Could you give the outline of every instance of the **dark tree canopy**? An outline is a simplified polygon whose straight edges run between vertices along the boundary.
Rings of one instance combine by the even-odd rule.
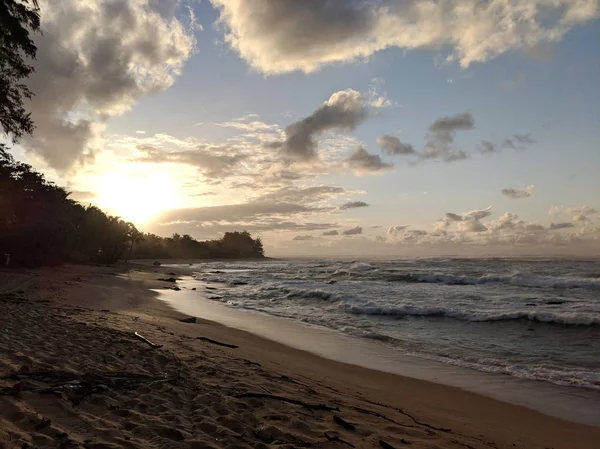
[[[37,49],[32,39],[30,32],[39,32],[40,24],[39,10],[37,0],[33,0],[31,8],[28,1],[0,0],[0,124],[5,135],[10,135],[14,143],[25,134],[31,134],[34,128],[30,115],[24,107],[23,100],[32,98],[32,93],[22,81],[32,73],[33,68],[28,61],[35,59]]]

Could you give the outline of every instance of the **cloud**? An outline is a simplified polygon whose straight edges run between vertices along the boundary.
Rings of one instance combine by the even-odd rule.
[[[453,149],[456,132],[460,130],[472,130],[474,127],[474,119],[471,113],[467,112],[459,114],[438,118],[428,128],[429,131],[425,148],[420,157],[424,159],[439,159],[445,162],[451,162],[468,158],[468,154],[465,151]]]
[[[410,226],[408,225],[393,225],[388,228],[387,232],[388,236],[394,236],[400,233],[402,233]]]
[[[475,128],[475,121],[473,116],[470,112],[466,112],[437,118],[428,128],[425,147],[420,151],[416,151],[411,144],[401,142],[398,138],[390,135],[382,135],[377,138],[377,142],[382,151],[392,155],[403,155],[416,156],[418,161],[431,160],[439,160],[445,162],[452,162],[466,159],[470,156],[469,152],[454,148],[457,131],[469,131]],[[503,148],[508,148],[524,150],[535,141],[531,134],[514,134],[500,144],[487,140],[481,140],[475,148],[482,154],[491,154],[499,152]]]
[[[345,236],[354,235],[362,234],[363,230],[363,228],[359,226],[355,226],[355,227],[348,229],[342,232],[342,235],[347,235]]]
[[[488,206],[487,208],[479,210],[475,210],[471,211],[461,214],[450,213],[446,213],[446,218],[451,221],[460,222],[470,220],[479,220],[483,218],[487,217],[491,215],[493,210],[493,206]]]
[[[244,160],[248,158],[248,155],[236,150],[235,146],[229,145],[217,145],[201,144],[190,150],[168,151],[148,145],[138,145],[137,149],[142,153],[140,157],[135,158],[136,162],[155,163],[174,163],[187,165],[197,167],[206,178],[221,179],[225,177],[233,175],[237,166]]]
[[[488,154],[497,152],[498,148],[496,144],[488,140],[482,140],[479,144],[478,146],[479,150],[482,154]]]
[[[309,235],[298,235],[293,238],[294,241],[306,241],[313,240],[314,238],[313,236]]]
[[[85,2],[65,0],[57,4],[45,0],[40,1],[42,34],[34,38],[38,47],[37,58],[34,62],[35,72],[27,82],[34,95],[30,108],[36,127],[33,137],[22,140],[23,147],[42,156],[51,167],[63,170],[93,157],[94,151],[99,144],[106,120],[127,111],[143,96],[165,90],[174,83],[185,62],[193,53],[195,46],[193,31],[175,16],[178,0],[159,2],[153,0],[125,1],[90,0]]]
[[[574,224],[569,222],[565,222],[561,223],[551,223],[551,225],[549,227],[550,230],[557,230],[570,228],[574,227]]]
[[[353,202],[348,202],[340,206],[340,209],[343,210],[354,208],[360,208],[367,207],[370,205],[365,202],[361,201],[351,201]]]
[[[324,236],[335,236],[339,235],[339,232],[336,230],[332,230],[330,231],[326,231],[321,234]]]
[[[580,214],[589,215],[599,214],[600,210],[587,206],[581,206],[579,207],[571,207],[566,209],[566,212],[570,214],[582,215]]]
[[[530,197],[533,195],[534,189],[534,185],[532,185],[522,188],[508,188],[502,189],[501,193],[502,195],[512,199],[520,199]]]
[[[392,155],[403,155],[414,154],[415,151],[412,145],[401,142],[397,137],[388,135],[383,135],[378,137],[377,138],[377,143],[381,150],[386,153]]]
[[[279,129],[279,125],[270,125],[263,122],[255,120],[250,122],[243,122],[238,120],[237,122],[236,120],[225,122],[215,124],[220,127],[227,127],[234,128],[247,131],[275,131]]]
[[[379,155],[370,154],[361,146],[360,146],[345,159],[345,163],[351,168],[353,169],[358,173],[375,173],[393,168],[393,164],[382,161]]]
[[[474,120],[472,114],[468,112],[463,113],[450,116],[446,116],[436,119],[429,127],[429,132],[440,133],[452,133],[458,130],[470,130],[474,128]]]
[[[504,139],[501,143],[497,143],[486,140],[482,140],[478,145],[478,150],[483,154],[488,154],[497,153],[504,149],[526,150],[528,147],[536,142],[531,134],[514,134],[510,137]]]
[[[513,136],[509,138],[504,139],[502,143],[502,147],[510,149],[524,150],[526,147],[535,143],[535,140],[531,134],[513,134]]]
[[[348,89],[332,94],[330,98],[308,116],[287,126],[285,130],[285,139],[283,143],[274,143],[272,146],[281,148],[284,155],[296,160],[307,161],[317,159],[317,143],[315,139],[325,131],[344,131],[353,130],[368,118],[368,107],[364,98],[358,91]]]
[[[575,222],[587,222],[591,220],[586,216],[582,214],[572,217],[574,218],[571,219]]]
[[[589,217],[600,213],[600,210],[595,208],[586,205],[582,206],[574,207],[556,206],[552,206],[549,211],[549,215],[561,214],[570,216],[573,222],[579,222],[583,223],[592,221]]]
[[[475,1],[467,2],[448,0],[437,2],[422,0],[367,2],[351,0],[324,1],[312,0],[282,2],[278,0],[251,2],[243,0],[210,0],[219,10],[219,23],[224,30],[226,43],[258,71],[268,74],[282,73],[297,70],[311,72],[329,64],[366,59],[377,51],[392,47],[408,50],[419,49],[442,49],[448,51],[447,62],[457,61],[464,68],[475,62],[483,62],[509,52],[559,42],[569,30],[598,17],[598,4],[594,1],[556,0],[552,2],[541,0],[532,0],[525,2],[508,2],[504,0]]]

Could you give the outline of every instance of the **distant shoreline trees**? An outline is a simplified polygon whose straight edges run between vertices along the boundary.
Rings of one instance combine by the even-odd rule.
[[[249,259],[265,258],[261,238],[253,239],[250,233],[246,231],[236,231],[232,232],[226,232],[220,240],[198,241],[188,235],[180,235],[176,233],[170,237],[166,238],[151,234],[141,234],[140,238],[133,244],[131,256],[132,259]]]

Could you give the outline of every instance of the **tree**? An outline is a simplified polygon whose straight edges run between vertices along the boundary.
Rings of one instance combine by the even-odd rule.
[[[0,123],[5,135],[11,135],[13,142],[17,142],[24,134],[31,134],[34,126],[30,116],[23,104],[23,99],[31,99],[32,93],[21,80],[28,77],[34,69],[25,59],[35,59],[37,50],[29,31],[38,32],[40,28],[39,8],[37,0],[32,0],[33,8],[30,8],[28,0],[0,0]]]

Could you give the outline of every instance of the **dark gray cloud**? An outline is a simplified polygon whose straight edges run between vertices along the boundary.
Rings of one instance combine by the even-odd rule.
[[[237,52],[255,69],[268,74],[288,72],[296,70],[311,72],[325,65],[356,60],[365,60],[375,52],[391,47],[397,47],[406,50],[444,48],[449,50],[448,61],[458,62],[463,68],[474,62],[482,62],[502,54],[524,48],[529,50],[546,43],[559,41],[571,28],[596,18],[599,12],[587,2],[532,0],[526,4],[496,0],[477,2],[466,8],[461,1],[444,2],[442,8],[433,11],[428,0],[376,1],[337,0],[333,1],[311,0],[294,1],[264,0],[257,2],[242,0],[210,0],[219,10],[219,23],[225,31],[225,42]]]
[[[343,210],[354,208],[358,208],[367,207],[370,205],[368,203],[361,201],[351,201],[353,202],[348,202],[340,206],[340,209]]]
[[[332,230],[330,231],[326,231],[321,234],[324,236],[335,236],[339,235],[339,231],[337,230]]]
[[[443,134],[456,132],[458,130],[470,130],[474,128],[474,120],[472,115],[469,111],[464,113],[446,116],[436,119],[429,127],[429,131],[435,133],[443,133]]]
[[[313,240],[314,238],[313,236],[309,235],[298,235],[293,238],[294,241],[306,241]]]
[[[535,143],[535,140],[531,134],[514,134],[510,137],[505,139],[500,143],[495,143],[488,140],[482,140],[478,145],[478,150],[483,154],[488,154],[497,153],[504,149],[526,150],[531,145]]]
[[[535,143],[535,140],[531,134],[513,134],[513,136],[509,138],[504,139],[502,143],[502,147],[510,149],[525,150],[529,146]]]
[[[391,155],[403,155],[414,154],[415,151],[412,145],[401,142],[397,137],[388,135],[383,135],[378,137],[377,138],[377,143],[383,152],[387,153]]]
[[[374,173],[393,168],[393,164],[382,161],[379,155],[370,154],[361,146],[348,156],[345,160],[349,167],[360,173]]]
[[[483,140],[479,143],[478,147],[479,151],[484,154],[489,154],[494,153],[498,150],[498,146],[494,143],[488,140]]]
[[[353,235],[357,235],[362,234],[363,230],[363,228],[359,226],[355,226],[355,227],[345,230],[342,233],[342,235],[347,235],[345,236]]]
[[[551,224],[548,229],[551,230],[557,230],[570,228],[574,227],[574,224],[570,222],[565,222],[561,223],[551,223]]]
[[[534,186],[532,185],[522,188],[510,188],[502,189],[501,193],[502,195],[512,199],[521,199],[533,196]]]
[[[172,0],[158,3],[143,1],[138,2],[93,0],[82,2],[75,0],[63,0],[59,7],[45,0],[40,2],[43,34],[34,37],[38,48],[35,72],[27,82],[34,93],[30,108],[36,127],[33,137],[23,140],[24,147],[40,155],[54,168],[65,169],[76,163],[92,158],[99,137],[108,118],[125,112],[142,97],[168,88],[179,74],[184,63],[192,54],[195,44],[192,33],[171,13],[179,2]]]
[[[317,159],[317,146],[316,137],[327,131],[346,131],[353,130],[368,118],[368,106],[360,93],[351,89],[347,89],[335,93],[323,104],[308,116],[287,126],[285,130],[285,140],[281,143],[269,143],[270,147],[280,147],[284,155],[291,158],[305,161]]]
[[[458,114],[439,118],[429,125],[426,145],[424,151],[420,153],[420,157],[424,159],[438,159],[447,162],[451,162],[468,158],[468,153],[462,150],[458,150],[453,147],[457,131],[463,130],[472,130],[474,127],[474,118],[470,112]]]

